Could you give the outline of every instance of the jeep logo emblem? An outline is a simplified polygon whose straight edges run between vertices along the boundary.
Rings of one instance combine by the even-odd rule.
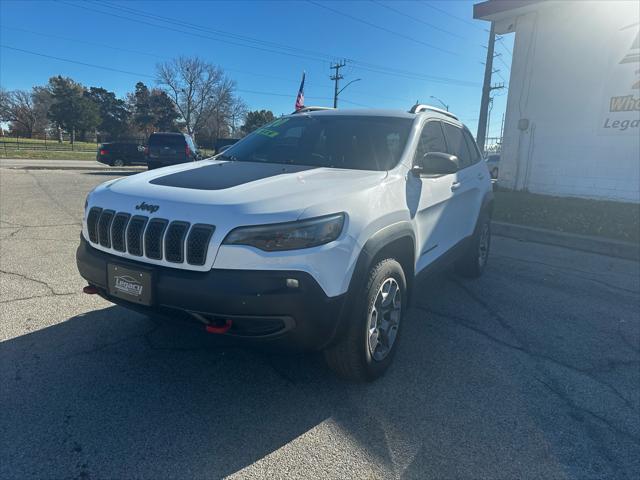
[[[140,204],[136,205],[135,209],[138,210],[148,211],[149,213],[153,213],[157,211],[159,209],[159,205],[150,205],[143,201]]]

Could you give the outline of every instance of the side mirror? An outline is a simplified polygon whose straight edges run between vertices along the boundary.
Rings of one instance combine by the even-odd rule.
[[[456,173],[459,169],[459,160],[457,156],[445,153],[437,152],[429,152],[424,155],[422,161],[422,173],[432,175],[443,175]]]

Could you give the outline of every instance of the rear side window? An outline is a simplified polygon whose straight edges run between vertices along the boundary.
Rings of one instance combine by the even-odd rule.
[[[481,160],[481,155],[479,150],[475,141],[467,129],[465,128],[463,131],[463,135],[467,144],[468,149],[470,154],[471,163],[474,164]]]
[[[165,146],[177,148],[183,147],[186,145],[184,137],[181,135],[151,135],[149,141],[149,146]]]
[[[471,157],[467,144],[464,138],[462,129],[453,125],[445,123],[443,125],[448,148],[447,152],[458,157],[460,164],[460,169],[464,169],[472,164]]]
[[[416,151],[414,161],[419,161],[427,153],[439,152],[444,153],[448,150],[447,149],[444,137],[442,130],[441,123],[437,121],[428,121],[425,125],[422,131]]]

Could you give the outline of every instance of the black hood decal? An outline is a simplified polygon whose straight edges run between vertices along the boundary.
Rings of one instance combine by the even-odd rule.
[[[221,190],[270,177],[285,174],[296,173],[316,168],[312,166],[289,165],[285,164],[234,161],[204,166],[160,177],[150,181],[151,184],[182,188],[202,190]]]

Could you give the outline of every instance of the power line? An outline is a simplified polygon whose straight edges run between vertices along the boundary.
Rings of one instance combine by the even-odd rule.
[[[376,0],[369,0],[380,6],[406,18],[412,19],[414,21],[434,29],[447,34],[461,39],[466,40],[465,37],[442,28],[408,14],[395,8],[385,4],[380,1]]]
[[[18,31],[34,35],[45,37],[58,39],[74,43],[80,43],[88,45],[117,51],[121,51],[151,57],[162,60],[169,60],[171,57],[164,56],[149,52],[131,49],[77,39],[46,33],[33,31],[25,29],[0,25],[0,29],[6,29]],[[284,77],[248,71],[231,67],[224,66],[222,68],[226,71],[236,72],[248,75],[275,79],[290,82],[298,83],[298,80]]]
[[[513,55],[512,51],[507,47],[502,36],[500,36],[496,38],[501,44],[502,48],[503,48],[511,55]]]
[[[348,18],[352,20],[391,34],[404,39],[409,40],[427,47],[450,55],[459,56],[458,53],[444,49],[435,45],[425,42],[410,36],[373,23],[349,14],[312,0],[307,0],[307,2],[316,6],[332,12],[335,14]]]
[[[460,17],[449,12],[445,10],[428,3],[423,3],[423,5],[427,7],[440,12],[450,17],[458,20],[473,26],[478,29],[482,29],[484,28],[467,19]]]
[[[3,48],[28,54],[70,63],[114,72],[127,74],[136,76],[140,76],[150,78],[155,78],[151,75],[141,73],[107,67],[103,65],[99,65],[93,64],[71,59],[54,56],[32,51],[9,46],[1,44],[0,43],[0,47]]]
[[[112,16],[136,23],[141,23],[150,26],[210,40],[258,50],[283,55],[307,59],[324,63],[330,58],[336,57],[323,54],[322,58],[311,57],[307,55],[301,55],[294,53],[280,51],[255,45],[249,45],[228,40],[213,37],[192,31],[183,30],[165,25],[160,25],[136,18],[129,17],[88,7],[84,5],[78,5],[67,2],[63,0],[56,0],[60,3],[76,8],[80,8],[105,15]],[[443,83],[468,87],[478,87],[479,83],[444,77],[439,77],[396,69],[348,58],[348,61],[356,68],[374,73],[403,78],[422,80],[428,82]],[[185,22],[181,22],[182,24],[204,29],[203,27]],[[170,19],[160,21],[171,24],[176,24]],[[255,42],[259,42],[259,40],[251,40]],[[128,10],[136,10],[134,9],[128,8]]]
[[[37,56],[56,60],[88,67],[109,71],[142,77],[154,78],[152,75],[113,68],[102,65],[93,64],[77,60],[55,56],[18,48],[2,44],[0,44],[0,48],[3,48],[19,52]],[[296,95],[282,93],[258,91],[242,89],[236,89],[237,92],[263,95],[287,97],[293,97]],[[371,108],[367,105],[345,100],[343,100],[344,102],[364,107]],[[307,97],[325,100],[331,100],[331,97]]]
[[[125,11],[134,15],[148,18],[154,20],[182,26],[225,37],[229,37],[241,41],[299,53],[299,54],[313,56],[322,58],[328,61],[334,57],[323,53],[299,48],[288,45],[257,38],[217,29],[194,23],[170,17],[167,17],[126,6],[119,5],[117,7],[98,0],[92,2],[106,8],[117,11]]]
[[[99,43],[86,41],[42,32],[38,32],[30,30],[14,27],[9,27],[0,25],[0,29],[4,29],[13,30],[44,37],[58,39],[74,43],[80,43],[117,51],[122,51],[152,57],[159,59],[167,60],[170,58],[146,51],[135,50]],[[265,74],[238,69],[225,66],[220,66],[226,71],[236,72],[252,76],[269,78],[298,84],[298,80],[290,78],[273,75]],[[376,98],[402,102],[411,102],[408,98],[403,98],[380,95],[377,93],[367,92],[359,90],[359,93],[371,96]],[[356,105],[364,106],[365,105],[343,100],[347,103],[352,103]],[[307,85],[316,85],[315,82],[306,81]]]
[[[496,55],[496,56],[501,63],[508,69],[510,70],[511,68],[511,66],[509,65],[503,60],[501,55]]]

